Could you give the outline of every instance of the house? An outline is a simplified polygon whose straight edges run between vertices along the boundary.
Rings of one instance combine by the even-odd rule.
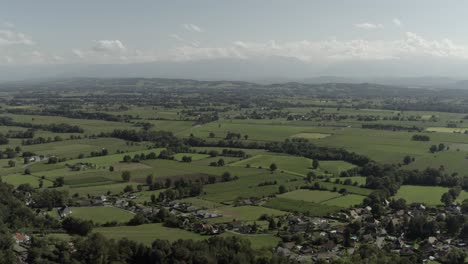
[[[239,221],[231,221],[233,222],[229,223],[229,226],[233,229],[237,229],[243,226],[244,225],[243,222]]]
[[[22,243],[26,243],[30,241],[30,237],[27,235],[22,233],[16,232],[14,236],[13,236],[16,243],[18,244]]]
[[[72,210],[67,206],[63,206],[65,207],[57,208],[57,212],[60,217],[63,218],[64,218],[72,213]]]
[[[129,203],[127,203],[129,202],[123,199],[118,199],[117,201],[116,199],[115,206],[118,207],[127,207]]]

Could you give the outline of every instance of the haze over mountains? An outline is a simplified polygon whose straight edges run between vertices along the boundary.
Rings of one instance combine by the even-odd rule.
[[[452,74],[423,74],[412,73],[408,68],[405,75],[405,69],[397,65],[369,63],[362,62],[351,65],[343,64],[330,67],[308,63],[304,63],[298,60],[281,58],[270,58],[262,60],[240,60],[226,59],[182,62],[164,62],[121,64],[80,64],[0,66],[0,81],[5,82],[40,79],[86,77],[101,78],[113,78],[117,77],[124,78],[134,77],[157,78],[180,78],[200,80],[234,80],[247,81],[267,84],[272,83],[292,82],[313,83],[366,83],[364,82],[407,87],[454,88],[460,89],[468,88],[467,82],[460,73],[460,77],[454,77],[455,70],[460,71],[465,67],[454,67]],[[390,72],[395,74],[385,74]]]

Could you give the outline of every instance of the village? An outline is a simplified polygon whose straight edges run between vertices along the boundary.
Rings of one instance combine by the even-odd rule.
[[[424,261],[442,260],[453,247],[464,251],[468,250],[466,229],[458,238],[441,230],[440,226],[434,223],[446,221],[448,217],[463,217],[463,212],[459,206],[440,207],[427,207],[422,204],[400,205],[392,206],[386,201],[384,205],[385,211],[376,217],[372,206],[366,206],[344,209],[339,212],[331,214],[325,217],[316,217],[295,213],[291,213],[280,216],[262,216],[258,221],[268,221],[268,227],[233,219],[222,223],[212,223],[208,220],[224,217],[223,215],[206,208],[200,208],[186,202],[176,200],[157,204],[134,202],[138,197],[138,193],[127,192],[119,195],[102,195],[76,199],[72,201],[73,206],[114,207],[120,208],[149,221],[156,222],[163,222],[166,227],[183,229],[192,232],[207,236],[214,236],[227,232],[252,235],[273,234],[282,240],[274,250],[279,254],[299,263],[321,260],[328,261],[346,256],[352,255],[357,248],[363,245],[371,245],[379,249],[384,249],[403,256],[413,256]],[[30,234],[18,232],[13,237],[16,243],[15,250],[18,254],[26,254],[30,240]],[[74,214],[70,206],[62,206],[48,212],[44,211],[38,212],[44,214],[57,214],[59,220]],[[235,206],[261,206],[268,198],[261,199],[242,199],[236,202]],[[412,239],[409,228],[431,229],[423,230]],[[30,194],[26,193],[24,197],[27,205],[33,204]],[[126,224],[137,225],[146,222],[130,222]],[[416,219],[420,219],[421,223],[416,223]]]

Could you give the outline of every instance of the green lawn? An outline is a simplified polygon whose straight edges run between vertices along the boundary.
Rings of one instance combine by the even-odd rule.
[[[159,224],[144,224],[146,225],[132,226],[104,227],[94,229],[94,232],[98,232],[111,239],[117,239],[126,238],[143,243],[150,246],[152,242],[157,239],[167,240],[172,242],[181,239],[191,239],[196,241],[210,238],[212,236],[204,236],[191,232],[177,228],[167,228]],[[276,246],[280,240],[279,238],[269,234],[249,235],[243,235],[230,233],[226,232],[221,235],[222,237],[237,236],[250,240],[254,249],[259,249],[266,247],[269,248]]]
[[[447,192],[449,188],[444,187],[432,186],[424,186],[404,185],[406,186],[401,186],[396,196],[395,197],[396,199],[401,198],[405,199],[408,203],[412,203],[416,202],[420,203],[424,203],[427,205],[435,206],[436,205],[442,205],[442,202],[440,200],[443,193]],[[459,202],[463,201],[464,199],[468,199],[468,192],[462,191],[460,195],[457,200]]]
[[[314,216],[324,216],[330,213],[336,212],[341,209],[341,207],[325,205],[318,203],[308,202],[289,199],[277,197],[269,200],[263,205],[266,207],[273,208],[275,209],[292,212],[308,213]]]
[[[100,207],[71,207],[72,212],[72,216],[78,218],[86,220],[91,220],[95,223],[99,223],[102,224],[107,222],[116,221],[121,223],[125,223],[129,221],[129,220],[133,218],[134,214],[116,207],[98,206]]]
[[[310,202],[318,203],[342,196],[337,192],[322,191],[316,190],[310,190],[303,189],[290,192],[289,192],[276,196],[278,197],[290,199],[295,200]]]

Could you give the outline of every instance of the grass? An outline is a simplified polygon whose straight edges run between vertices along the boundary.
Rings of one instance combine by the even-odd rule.
[[[314,139],[320,139],[325,138],[329,136],[331,136],[331,134],[319,133],[300,133],[298,134],[293,135],[290,137],[297,138]]]
[[[318,203],[332,199],[340,196],[342,195],[336,192],[323,191],[315,190],[308,190],[303,189],[290,192],[289,192],[276,196],[278,197],[301,201],[311,202]]]
[[[120,223],[125,223],[129,221],[129,220],[133,218],[134,214],[124,210],[114,207],[108,207],[101,206],[99,207],[71,207],[72,212],[72,216],[78,218],[86,220],[90,220],[95,223],[99,223],[101,224],[112,221],[116,221]]]
[[[337,197],[323,202],[323,204],[333,206],[343,207],[345,208],[361,204],[365,197],[366,196],[351,194],[347,194],[349,195],[341,196]]]
[[[184,239],[201,240],[208,237],[202,236],[198,234],[177,228],[167,228],[160,224],[144,224],[146,225],[132,226],[104,227],[99,228],[95,228],[94,231],[102,234],[110,239],[118,239],[127,238],[131,240],[137,241],[150,246],[152,242],[157,239],[167,240],[172,242],[180,239]]]
[[[211,157],[210,156],[206,154],[190,153],[179,153],[174,155],[175,160],[180,161],[181,161],[184,156],[188,156],[192,158],[192,161],[196,161],[205,159],[209,157]]]
[[[295,200],[278,197],[269,200],[263,205],[266,207],[272,208],[284,211],[304,213],[307,213],[313,216],[325,216],[329,214],[337,211],[341,209],[341,207],[334,206],[324,205],[317,203],[302,201]]]
[[[350,194],[344,196],[336,192],[323,191],[315,190],[306,190],[302,189],[278,195],[277,197],[282,198],[299,201],[308,202],[331,206],[336,207],[341,207],[345,208],[359,204],[361,204],[365,196],[360,195]]]
[[[436,186],[424,186],[404,185],[406,186],[401,186],[396,196],[395,197],[396,199],[401,198],[405,199],[409,203],[423,203],[431,206],[442,205],[442,202],[440,200],[443,193],[447,192],[449,188]],[[457,200],[459,202],[463,201],[464,199],[468,199],[468,192],[462,191],[459,196]]]
[[[209,211],[220,214],[224,216],[220,218],[215,218],[210,220],[211,223],[217,223],[230,222],[234,220],[241,221],[258,221],[261,216],[264,215],[277,216],[285,214],[285,212],[279,210],[257,206],[240,206],[236,207],[228,206],[223,206]]]
[[[37,177],[30,175],[26,175],[16,174],[14,175],[10,175],[1,177],[2,181],[12,185],[16,187],[22,184],[29,184],[34,187],[38,187],[39,185],[39,177]],[[43,179],[43,186],[44,188],[52,186],[54,184],[50,181],[45,179],[44,181]]]
[[[221,202],[227,202],[232,201],[239,197],[249,198],[250,197],[263,197],[278,193],[279,187],[280,185],[284,185],[288,188],[294,189],[303,184],[303,180],[293,181],[298,179],[297,176],[291,174],[278,172],[272,173],[266,173],[262,170],[258,170],[257,174],[241,177],[238,180],[207,185],[204,186],[204,191],[206,194],[202,196],[202,198],[208,200],[220,203]],[[267,181],[274,181],[278,181],[276,185],[257,186],[259,183]]]
[[[190,239],[198,241],[210,238],[212,236],[204,236],[191,232],[177,228],[167,228],[160,224],[144,224],[146,225],[132,226],[104,227],[94,229],[94,232],[103,234],[105,236],[110,239],[119,239],[126,238],[143,243],[144,244],[150,246],[154,240],[159,239],[166,240],[173,242],[182,239]],[[280,240],[279,238],[269,234],[251,235],[244,235],[229,233],[227,232],[220,235],[223,237],[238,236],[250,240],[254,249],[269,248],[276,246]]]

